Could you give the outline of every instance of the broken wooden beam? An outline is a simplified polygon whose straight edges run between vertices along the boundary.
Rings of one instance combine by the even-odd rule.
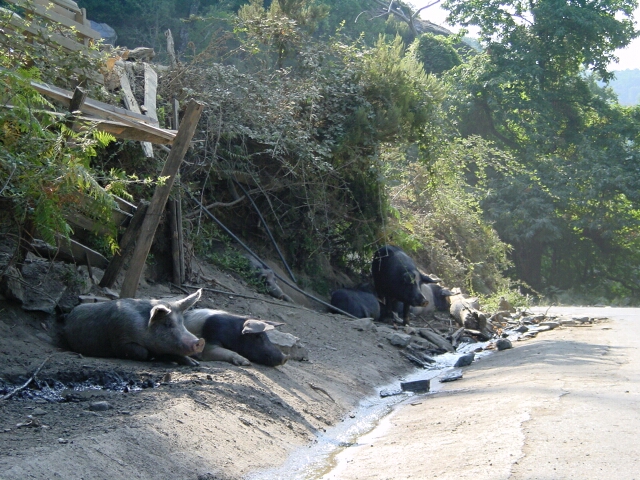
[[[163,184],[157,185],[141,227],[140,235],[135,247],[129,268],[124,279],[120,294],[120,298],[129,298],[135,296],[145,262],[149,252],[159,221],[164,210],[180,166],[190,144],[204,106],[203,104],[192,99],[188,104],[179,130],[160,176],[166,179]]]

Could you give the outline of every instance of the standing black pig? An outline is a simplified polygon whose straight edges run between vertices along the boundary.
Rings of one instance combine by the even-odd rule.
[[[436,311],[449,311],[450,305],[449,297],[455,295],[451,291],[441,286],[434,283],[422,283],[420,288],[422,293],[427,300],[428,304],[426,307],[411,307],[410,310],[414,315],[429,315]],[[403,311],[403,302],[398,302],[394,311],[399,315],[401,315]]]
[[[330,301],[331,305],[336,307],[358,318],[373,318],[374,321],[378,321],[380,317],[380,305],[377,297],[373,292],[373,288],[368,283],[354,288],[349,288],[339,289],[332,292]]]
[[[403,324],[408,324],[408,318],[411,306],[427,306],[427,300],[421,292],[420,287],[422,283],[430,283],[435,281],[430,277],[419,272],[413,260],[403,251],[398,247],[389,245],[380,248],[374,255],[372,263],[372,274],[377,295],[382,301],[382,309],[381,318],[385,319],[393,316],[397,302],[404,302],[402,317]]]
[[[121,299],[107,302],[84,304],[78,305],[64,320],[61,331],[64,340],[71,350],[88,356],[101,357],[112,357],[139,360],[148,360],[152,358],[166,359],[184,365],[195,366],[199,363],[188,356],[202,352],[205,342],[192,334],[184,327],[183,312],[197,302],[201,295],[201,290],[180,300],[174,301],[134,299]]]
[[[253,319],[247,316],[237,315],[220,310],[206,309],[196,309],[185,313],[185,325],[188,330],[195,335],[204,338],[206,344],[199,358],[206,361],[223,361],[237,365],[249,366],[253,362],[269,366],[283,365],[290,357],[282,353],[269,339],[265,332],[283,324],[273,321]]]

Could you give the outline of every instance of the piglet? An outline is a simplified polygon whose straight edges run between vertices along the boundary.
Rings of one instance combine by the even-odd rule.
[[[269,366],[283,365],[290,357],[282,353],[270,340],[265,332],[283,324],[278,322],[255,319],[245,316],[237,315],[220,310],[206,309],[196,309],[185,313],[185,325],[188,330],[195,335],[204,338],[206,344],[202,353],[199,358],[206,361],[223,361],[237,365],[249,366],[253,362]]]

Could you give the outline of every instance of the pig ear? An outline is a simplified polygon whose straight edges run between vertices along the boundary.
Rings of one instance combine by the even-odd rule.
[[[434,275],[428,275],[420,273],[421,281],[423,283],[436,283],[441,282],[441,279]]]
[[[158,321],[161,316],[171,313],[171,309],[165,305],[160,304],[153,307],[150,312],[150,316],[148,326],[151,326],[153,322]]]
[[[286,324],[282,322],[271,321],[269,320],[260,320],[263,322],[273,326],[274,327],[278,327]]]
[[[202,289],[199,289],[194,293],[186,297],[185,298],[174,303],[174,306],[176,310],[181,312],[186,310],[195,304],[201,297]]]
[[[442,289],[441,291],[441,295],[444,296],[453,296],[456,294],[447,289]]]
[[[272,330],[276,327],[266,322],[261,320],[252,319],[248,319],[244,322],[243,327],[242,334],[257,334],[265,331]]]

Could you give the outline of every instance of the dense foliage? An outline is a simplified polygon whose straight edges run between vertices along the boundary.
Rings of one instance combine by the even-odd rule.
[[[31,81],[43,81],[65,86],[86,82],[98,69],[101,61],[97,51],[72,53],[45,39],[44,35],[36,42],[19,32],[6,28],[10,17],[15,14],[8,10],[0,10],[0,102],[0,198],[4,204],[2,213],[11,215],[19,235],[32,235],[37,232],[39,237],[55,245],[55,234],[69,235],[71,231],[66,219],[71,212],[80,210],[107,225],[111,224],[109,210],[114,201],[98,182],[96,172],[91,169],[90,162],[100,148],[114,140],[111,135],[99,132],[89,125],[77,132],[70,128],[69,113],[58,112],[52,104],[32,88]],[[114,245],[113,237],[106,236],[104,246],[108,248]]]
[[[572,0],[449,0],[446,5],[455,21],[480,28],[477,51],[462,45],[459,38],[416,33],[408,2],[389,2],[403,15],[380,14],[381,3],[371,0],[194,0],[190,2],[125,0],[111,2],[81,1],[91,18],[112,24],[122,45],[155,47],[162,61],[167,28],[173,31],[180,62],[159,81],[159,112],[170,113],[173,99],[198,98],[206,105],[193,146],[181,173],[181,182],[233,230],[255,244],[268,244],[267,224],[292,266],[314,278],[319,289],[330,267],[365,274],[373,251],[385,242],[401,245],[427,270],[472,293],[509,295],[514,286],[529,292],[557,296],[561,293],[584,294],[587,301],[640,300],[640,177],[638,152],[640,106],[622,107],[604,83],[613,77],[608,67],[616,49],[626,45],[637,35],[631,17],[636,0],[600,0],[588,3]],[[123,168],[128,176],[137,172],[136,160],[103,155],[99,160],[100,169]],[[213,231],[198,210],[189,213],[195,234]],[[265,219],[264,224],[246,197],[250,196]]]

